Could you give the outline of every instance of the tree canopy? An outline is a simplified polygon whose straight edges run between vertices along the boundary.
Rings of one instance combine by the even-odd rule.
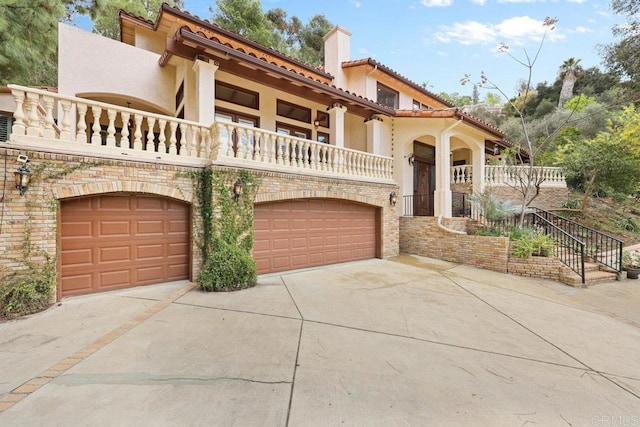
[[[101,0],[98,7],[100,12],[93,20],[94,23],[93,32],[116,40],[120,39],[119,10],[122,9],[141,17],[151,20],[155,20],[161,5],[165,2],[173,6],[179,7],[183,7],[183,0]],[[91,10],[95,10],[95,5]]]
[[[640,0],[611,0],[611,7],[615,13],[626,16],[627,22],[613,28],[613,34],[621,39],[617,42],[604,46],[602,52],[606,63],[609,69],[617,74],[624,79],[624,86],[630,93],[633,100],[637,100],[640,95],[640,58],[637,53],[640,52]]]
[[[62,0],[34,0],[27,2],[20,0],[0,0],[0,85],[11,83],[29,85],[52,86],[57,85],[57,22],[65,18],[67,10]]]
[[[287,12],[280,8],[276,8],[263,12],[260,0],[216,0],[216,9],[210,8],[214,14],[212,20],[216,23],[229,30],[284,53],[299,60],[316,66],[322,65],[324,58],[324,43],[323,38],[334,26],[323,14],[316,14],[305,24],[296,16],[288,17]]]

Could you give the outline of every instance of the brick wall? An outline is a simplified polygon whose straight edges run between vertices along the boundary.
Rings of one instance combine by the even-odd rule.
[[[43,262],[45,253],[54,260],[58,249],[58,210],[60,201],[69,198],[115,192],[148,193],[180,200],[191,205],[193,217],[191,250],[192,258],[192,278],[197,277],[201,263],[199,232],[201,225],[199,211],[192,180],[187,173],[199,168],[126,161],[107,160],[76,156],[5,149],[6,169],[4,159],[0,163],[0,175],[8,179],[1,182],[0,191],[4,194],[0,224],[0,278],[10,272],[26,268],[26,262]],[[316,178],[296,175],[255,171],[263,180],[256,202],[262,202],[300,198],[320,197],[351,200],[376,206],[381,209],[382,230],[381,241],[383,258],[398,255],[398,217],[400,207],[390,207],[389,202],[389,192],[398,190],[395,185],[367,183],[345,180]],[[31,160],[32,182],[25,195],[21,197],[14,185],[13,173],[20,164],[15,160],[19,154],[27,154]]]
[[[400,217],[400,251],[404,252],[478,267],[503,273],[507,273],[507,266],[509,243],[508,238],[500,237],[492,237],[457,234],[445,231],[437,225],[437,218],[431,217]],[[464,218],[445,219],[444,225],[453,229],[455,221],[465,221]]]
[[[535,198],[531,204],[531,207],[536,207],[542,209],[549,209],[560,208],[568,199],[568,189],[559,187],[548,187],[546,188],[541,188],[539,195]],[[521,202],[522,198],[521,194],[514,188],[507,186],[492,186],[491,191],[498,200],[511,200],[514,204],[519,205]]]

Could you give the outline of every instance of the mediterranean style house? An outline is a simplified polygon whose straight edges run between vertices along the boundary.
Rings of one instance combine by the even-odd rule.
[[[349,31],[337,26],[325,38],[325,65],[319,68],[305,64],[164,3],[155,22],[120,11],[121,40],[115,41],[60,23],[58,89],[34,88],[10,85],[0,94],[0,145],[4,150],[4,179],[0,241],[5,272],[39,260],[55,260],[58,276],[57,298],[74,295],[168,281],[194,279],[201,266],[198,232],[201,228],[194,184],[188,172],[208,167],[229,171],[248,170],[260,178],[260,187],[254,202],[254,256],[260,274],[354,260],[397,256],[401,248],[400,219],[418,216],[450,218],[464,213],[463,197],[491,185],[508,193],[509,172],[499,164],[501,150],[509,146],[502,131],[469,115],[374,59],[351,59]],[[567,190],[560,170],[546,167],[544,188]],[[5,177],[15,172],[18,180],[29,170],[29,185],[16,185]],[[540,203],[556,204],[558,192],[550,191],[539,196]]]

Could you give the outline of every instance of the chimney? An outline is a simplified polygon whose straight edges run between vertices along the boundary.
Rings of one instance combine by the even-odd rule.
[[[335,77],[334,83],[337,88],[346,88],[346,80],[342,68],[342,63],[350,60],[350,43],[351,33],[346,29],[336,25],[324,38],[324,60],[325,70]]]

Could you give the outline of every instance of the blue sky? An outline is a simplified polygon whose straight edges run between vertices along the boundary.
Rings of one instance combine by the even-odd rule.
[[[466,73],[471,74],[473,81],[478,81],[481,70],[508,95],[516,94],[517,81],[527,77],[527,69],[503,53],[498,52],[497,46],[503,42],[510,46],[510,53],[525,61],[525,49],[531,56],[535,55],[543,29],[542,22],[547,16],[557,18],[556,29],[548,34],[533,73],[533,82],[553,81],[562,62],[570,57],[581,59],[583,67],[601,66],[601,59],[596,45],[612,42],[611,28],[621,19],[610,11],[609,0],[335,0],[313,1],[287,0],[261,0],[263,10],[279,7],[305,21],[316,14],[324,14],[331,23],[347,28],[351,33],[351,59],[371,57],[393,69],[416,83],[427,83],[430,91],[466,94],[471,94],[471,86],[460,86],[460,78]],[[210,19],[212,15],[208,7],[215,4],[215,0],[184,0],[185,10],[202,18]]]

